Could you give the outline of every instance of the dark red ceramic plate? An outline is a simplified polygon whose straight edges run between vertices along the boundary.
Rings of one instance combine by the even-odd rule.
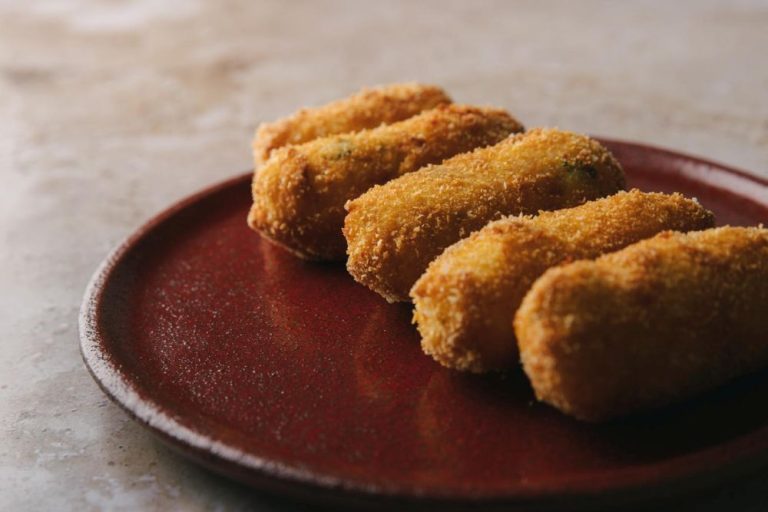
[[[157,216],[121,245],[97,271],[86,293],[80,324],[83,356],[90,371],[107,394],[153,432],[205,465],[264,490],[290,493],[294,497],[346,504],[413,505],[586,506],[665,496],[700,488],[752,469],[768,460],[768,375],[753,376],[698,399],[653,414],[598,426],[580,423],[536,402],[520,371],[501,376],[469,376],[446,370],[421,353],[409,305],[390,305],[351,279],[342,265],[306,263],[271,245],[246,228],[250,175],[243,175],[202,191]],[[720,224],[754,224],[768,221],[768,181],[717,164],[644,145],[605,141],[625,167],[631,185],[645,190],[676,191],[695,197],[717,214]]]

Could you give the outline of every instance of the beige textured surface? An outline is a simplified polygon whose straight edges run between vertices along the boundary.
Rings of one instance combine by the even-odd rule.
[[[349,94],[363,85],[414,79],[442,84],[458,102],[490,103],[508,108],[528,126],[555,124],[563,128],[661,144],[768,175],[768,64],[768,4],[764,2],[434,2],[308,2],[186,1],[0,0],[0,355],[0,510],[291,509],[278,500],[268,499],[198,469],[169,452],[106,400],[83,368],[77,349],[76,314],[86,280],[110,247],[156,211],[204,185],[249,168],[251,135],[258,122]],[[768,502],[768,472],[696,499],[713,510],[763,510]]]

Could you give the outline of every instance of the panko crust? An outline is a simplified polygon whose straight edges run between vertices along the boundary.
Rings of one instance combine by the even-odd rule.
[[[403,83],[371,88],[365,88],[353,95],[318,107],[302,109],[289,116],[270,123],[263,123],[258,127],[253,143],[253,151],[255,162],[257,167],[266,161],[273,150],[291,144],[301,144],[321,137],[364,130],[404,120],[430,109],[451,103],[451,99],[444,90],[436,86],[416,83]]]
[[[273,152],[269,160],[255,172],[252,188],[254,202],[248,217],[249,226],[303,258],[322,260],[344,260],[347,245],[341,231],[345,214],[344,204],[372,187],[460,153],[499,142],[512,133],[520,131],[524,128],[504,110],[457,105],[447,105],[438,107],[401,122],[355,133],[321,138],[301,145],[284,147]]]
[[[669,404],[768,365],[768,229],[725,227],[685,234],[666,232],[593,261],[581,261],[549,270],[535,282],[518,311],[514,323],[524,369],[538,398],[577,418],[590,421],[598,421]]]
[[[570,208],[542,213],[535,217],[509,217],[496,221],[449,247],[431,263],[410,292],[415,306],[414,318],[422,338],[421,344],[424,351],[444,366],[463,371],[480,372],[510,368],[518,363],[519,355],[511,320],[530,286],[548,268],[572,260],[598,257],[667,230],[685,231],[706,229],[714,226],[714,216],[697,202],[677,194],[648,193],[632,190]]]
[[[529,214],[573,206],[615,193],[625,187],[624,174],[619,164],[607,149],[589,137],[561,130],[540,128],[513,136],[492,147],[479,149],[373,188],[348,204],[344,232],[348,245],[347,268],[354,278],[391,302],[408,300],[409,290],[431,261],[447,247],[488,223],[505,215]]]

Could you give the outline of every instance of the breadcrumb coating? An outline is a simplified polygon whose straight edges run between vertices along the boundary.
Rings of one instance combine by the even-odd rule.
[[[439,87],[415,83],[405,83],[372,88],[365,88],[352,96],[329,103],[319,107],[301,109],[292,115],[270,123],[263,123],[258,127],[253,143],[253,151],[255,162],[257,167],[266,161],[273,150],[289,144],[301,144],[321,137],[364,130],[404,120],[437,106],[451,103],[450,97]]]
[[[251,227],[301,257],[322,260],[344,260],[346,243],[342,234],[345,201],[356,197],[372,187],[460,153],[499,142],[512,133],[521,131],[523,127],[504,110],[455,105],[445,105],[400,122],[354,133],[321,138],[298,146],[290,146],[276,150],[267,162],[255,172],[252,189],[254,202],[248,218]]]
[[[525,294],[536,279],[549,268],[570,260],[595,258],[605,253],[614,251],[667,230],[683,231],[707,229],[714,226],[714,216],[697,202],[677,194],[648,193],[632,190],[589,202],[576,207],[543,213],[535,217],[509,217],[493,222],[447,249],[433,261],[411,290],[414,306],[414,319],[422,336],[423,351],[445,366],[463,371],[480,372],[509,368],[518,363],[519,355],[511,321]]]
[[[675,402],[768,365],[768,229],[726,227],[684,234],[667,232],[593,261],[580,261],[545,272],[526,295],[514,321],[522,362],[538,398],[581,420],[598,421]]]
[[[578,205],[589,200],[613,194],[625,187],[624,174],[618,162],[602,145],[586,136],[555,129],[535,129],[512,137],[494,146],[454,157],[442,163],[373,188],[348,204],[344,232],[348,245],[347,268],[353,277],[391,302],[408,300],[408,292],[433,259],[447,247],[488,223],[505,215],[533,214],[541,210],[551,210]]]

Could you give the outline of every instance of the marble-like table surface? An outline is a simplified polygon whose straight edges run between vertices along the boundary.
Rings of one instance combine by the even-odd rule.
[[[77,312],[88,277],[111,247],[157,211],[203,186],[250,168],[249,142],[257,122],[349,94],[364,85],[416,79],[445,86],[458,101],[506,106],[528,126],[547,125],[657,144],[700,155],[768,176],[768,5],[765,1],[519,2],[202,1],[0,0],[0,510],[297,510],[303,507],[262,495],[196,467],[168,450],[107,400],[85,370],[78,351]],[[700,510],[765,510],[768,505],[767,472],[692,499],[684,507]]]

